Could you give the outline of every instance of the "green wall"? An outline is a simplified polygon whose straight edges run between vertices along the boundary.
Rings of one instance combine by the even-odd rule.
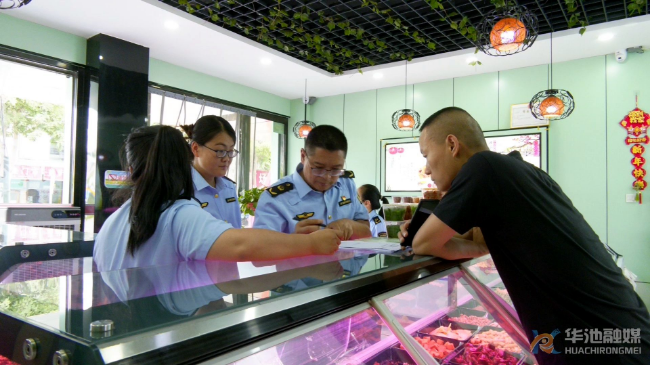
[[[181,67],[159,60],[151,58],[149,68],[149,80],[153,82],[186,90],[245,105],[273,112],[284,115],[290,115],[290,100],[262,91],[211,76]]]
[[[149,77],[150,81],[198,93],[284,115],[290,115],[290,100],[265,92],[194,71],[156,59],[151,58],[150,63]],[[20,19],[4,14],[0,14],[0,44],[80,64],[86,64],[86,39],[81,37]]]
[[[607,218],[608,236],[613,248],[624,255],[626,263],[639,277],[639,281],[650,281],[650,210],[650,189],[646,189],[644,196],[644,204],[625,203],[625,194],[633,193],[631,187],[633,183],[630,146],[625,145],[626,132],[618,123],[635,107],[634,100],[636,94],[639,99],[639,107],[645,111],[650,113],[650,73],[648,72],[650,64],[650,56],[647,52],[642,55],[630,54],[624,64],[617,63],[612,55],[606,57],[605,68],[607,73],[606,82],[606,111],[607,119],[605,143],[597,147],[606,150],[607,192],[606,206],[608,210]],[[646,145],[645,158],[650,162],[650,146]],[[646,164],[645,169],[650,171],[650,166]],[[650,182],[650,176],[646,176],[645,180]]]
[[[601,239],[624,256],[627,266],[639,276],[639,281],[650,281],[650,267],[647,263],[650,255],[650,189],[646,194],[646,204],[625,203],[625,194],[633,194],[629,146],[624,145],[625,131],[617,124],[634,106],[634,96],[638,92],[641,108],[650,111],[650,53],[640,55],[632,53],[624,64],[617,63],[612,56],[593,57],[553,65],[553,87],[568,89],[575,97],[576,109],[572,115],[564,120],[552,122],[549,131],[549,173],[560,185]],[[535,93],[549,87],[549,65],[531,67],[417,84],[408,86],[408,107],[413,104],[423,119],[441,108],[453,105],[465,108],[478,120],[484,130],[510,129],[510,107],[514,104],[527,103]],[[357,186],[367,183],[380,185],[379,150],[381,140],[387,138],[417,136],[417,132],[398,132],[391,127],[392,112],[404,107],[404,86],[400,86],[345,95],[345,111],[339,96],[318,98],[307,117],[317,124],[333,124],[341,128],[339,116],[345,114],[345,131],[349,146],[347,168],[355,172]],[[289,138],[289,167],[292,172],[299,159],[299,150],[303,143],[291,134]],[[290,127],[303,118],[301,100],[292,100]]]
[[[85,64],[86,58],[86,41],[84,38],[40,25],[35,23],[29,22],[4,14],[0,14],[0,44],[33,52],[64,60],[81,64]]]

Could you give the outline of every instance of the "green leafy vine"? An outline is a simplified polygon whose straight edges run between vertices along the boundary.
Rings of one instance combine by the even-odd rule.
[[[647,6],[647,0],[630,0],[630,4],[627,5],[630,17],[636,13],[640,15],[641,15],[646,8]]]
[[[580,26],[579,34],[582,35],[586,32],[586,26],[588,25],[586,20],[581,19],[578,9],[580,5],[580,0],[565,0],[566,5],[567,7],[567,11],[570,16],[568,24],[568,28],[572,28],[579,24]]]
[[[469,40],[473,42],[477,42],[477,32],[476,28],[471,25],[467,16],[463,16],[462,18],[458,18],[459,14],[456,12],[447,13],[447,12],[442,3],[442,1],[432,0],[425,0],[430,6],[432,10],[437,11],[435,12],[442,11],[444,14],[444,16],[440,18],[440,21],[448,22],[451,28],[459,32],[463,36]]]

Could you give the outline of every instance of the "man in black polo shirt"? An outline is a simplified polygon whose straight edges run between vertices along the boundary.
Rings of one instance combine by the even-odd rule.
[[[412,247],[417,254],[432,255],[447,259],[474,258],[490,253],[515,306],[529,341],[534,341],[534,333],[549,334],[558,329],[553,343],[558,354],[539,351],[536,357],[540,364],[650,364],[650,317],[644,304],[627,281],[595,233],[554,180],[543,171],[519,159],[489,151],[479,125],[467,112],[459,108],[451,107],[438,111],[424,122],[419,141],[421,151],[427,162],[426,171],[445,196],[414,238]],[[481,229],[484,239],[466,240],[457,235],[470,231],[474,226]],[[576,353],[570,347],[602,347]],[[603,332],[618,343],[603,343]],[[400,234],[406,236],[406,224]],[[621,351],[621,347],[637,349]],[[614,351],[618,355],[602,355]],[[585,332],[589,341],[585,345]],[[630,351],[634,354],[619,354]]]

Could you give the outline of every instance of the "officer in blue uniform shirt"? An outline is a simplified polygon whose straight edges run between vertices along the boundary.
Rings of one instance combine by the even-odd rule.
[[[241,215],[235,183],[226,176],[232,160],[237,156],[238,152],[235,148],[236,134],[229,122],[219,116],[207,115],[198,119],[195,124],[181,126],[191,141],[190,145],[193,156],[192,176],[195,190],[195,196],[200,202],[204,210],[216,218],[231,224],[235,228],[241,228]]]
[[[321,125],[311,131],[305,141],[305,145],[301,152],[301,162],[294,173],[280,180],[261,195],[256,209],[254,227],[268,229],[286,233],[311,233],[324,227],[336,229],[343,232],[344,239],[362,238],[371,236],[368,212],[355,197],[357,193],[353,172],[344,170],[347,148],[347,140],[343,132],[333,126]]]
[[[381,202],[388,203],[387,199],[382,197],[378,189],[374,185],[366,184],[358,188],[358,196],[359,200],[369,213],[370,229],[373,237],[387,237],[387,229],[383,216],[377,212],[381,207]]]
[[[234,182],[225,176],[216,179],[214,187],[209,184],[197,170],[195,167],[192,167],[192,176],[195,189],[195,196],[200,202],[204,210],[216,218],[231,224],[234,228],[241,228],[241,212],[237,197],[236,186]]]

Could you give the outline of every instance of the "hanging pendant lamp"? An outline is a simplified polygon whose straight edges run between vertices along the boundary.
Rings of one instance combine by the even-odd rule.
[[[538,21],[536,15],[528,10],[525,6],[510,5],[506,5],[490,12],[485,16],[477,26],[477,48],[486,54],[492,56],[505,56],[515,54],[524,51],[531,47],[538,35]]]
[[[407,109],[407,92],[408,78],[407,69],[408,59],[405,62],[405,109],[397,110],[392,116],[392,125],[394,129],[401,131],[412,131],[420,127],[420,114],[413,109]]]
[[[0,10],[4,10],[11,9],[19,8],[28,4],[33,0],[0,0]]]
[[[312,122],[307,120],[307,106],[309,102],[309,99],[307,95],[307,80],[305,80],[305,92],[303,100],[304,106],[305,104],[304,111],[304,119],[296,123],[293,128],[293,132],[295,137],[301,139],[306,139],[311,130],[316,127],[316,124]]]
[[[553,49],[552,42],[552,32],[550,37],[551,49],[551,57],[549,77],[549,89],[541,91],[534,95],[529,104],[531,112],[536,119],[543,120],[558,120],[567,118],[573,111],[575,107],[575,102],[573,96],[569,91],[560,89],[555,89],[552,87],[553,81],[552,70],[552,53]]]

